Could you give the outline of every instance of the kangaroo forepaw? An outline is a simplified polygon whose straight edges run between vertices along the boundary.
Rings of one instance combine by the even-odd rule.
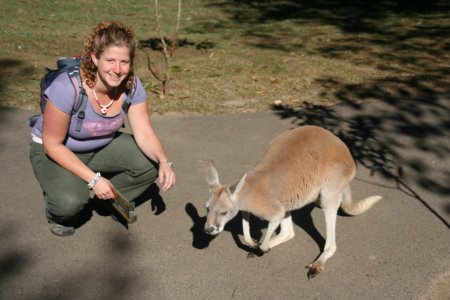
[[[260,244],[259,242],[252,239],[253,240],[247,241],[245,243],[246,245],[253,249],[255,249],[259,248]]]
[[[305,267],[309,269],[307,273],[308,279],[311,279],[315,277],[321,273],[324,269],[324,264],[316,261],[316,262]]]
[[[260,257],[264,255],[264,254],[268,252],[269,251],[263,251],[259,246],[256,248],[254,248],[248,253],[247,258]]]

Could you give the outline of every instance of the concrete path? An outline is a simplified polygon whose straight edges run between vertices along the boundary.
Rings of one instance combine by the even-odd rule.
[[[103,210],[93,210],[90,218],[72,237],[58,238],[49,233],[44,214],[44,204],[40,189],[33,175],[28,158],[29,130],[22,122],[33,112],[19,109],[0,109],[0,162],[2,178],[0,182],[0,299],[304,299],[450,299],[450,160],[449,99],[437,99],[396,104],[385,102],[361,107],[343,106],[327,109],[311,106],[300,111],[280,109],[265,113],[212,116],[189,116],[169,115],[152,117],[154,125],[175,164],[178,182],[173,190],[162,194],[156,185],[149,192],[150,201],[143,202],[137,209],[138,221],[127,229],[115,222]],[[199,160],[215,159],[222,182],[231,182],[257,163],[270,141],[280,132],[304,124],[316,124],[332,130],[348,143],[358,163],[358,173],[352,185],[354,197],[361,198],[375,194],[383,195],[383,200],[365,214],[355,217],[337,216],[337,252],[328,262],[324,272],[312,280],[307,279],[305,266],[316,258],[324,244],[324,219],[320,208],[308,206],[294,214],[296,237],[261,257],[248,259],[242,240],[240,215],[214,240],[202,234],[208,189],[198,165]],[[260,235],[264,223],[253,218],[255,235]]]

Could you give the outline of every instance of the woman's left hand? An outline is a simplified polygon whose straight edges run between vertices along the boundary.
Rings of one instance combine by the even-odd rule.
[[[176,176],[174,171],[173,170],[171,165],[166,163],[162,163],[164,164],[160,164],[159,171],[159,182],[162,186],[162,190],[165,191],[169,190],[173,185],[175,185],[176,180]]]

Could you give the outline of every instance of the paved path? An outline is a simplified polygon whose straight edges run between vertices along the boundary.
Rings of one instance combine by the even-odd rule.
[[[42,196],[37,182],[33,176],[28,158],[29,129],[21,123],[32,112],[18,109],[0,109],[0,162],[2,178],[0,182],[0,299],[422,299],[446,299],[450,293],[450,243],[449,156],[450,144],[448,99],[431,101],[416,101],[403,107],[385,102],[359,108],[344,106],[328,109],[310,107],[301,111],[277,110],[266,113],[213,116],[154,116],[153,122],[174,162],[178,178],[177,186],[169,192],[160,194],[156,186],[149,192],[152,200],[143,203],[137,208],[138,222],[126,229],[98,210],[92,212],[92,217],[69,238],[59,238],[50,234],[44,217]],[[320,208],[307,207],[294,214],[296,237],[262,257],[249,259],[241,241],[240,214],[221,235],[211,240],[202,233],[205,212],[204,204],[208,195],[207,185],[198,166],[199,160],[214,159],[223,182],[233,181],[257,162],[271,140],[282,131],[303,124],[317,124],[332,130],[344,138],[351,147],[358,164],[358,172],[352,186],[355,199],[374,194],[382,194],[383,200],[365,214],[357,217],[339,216],[337,222],[337,253],[327,263],[325,271],[313,280],[307,279],[305,266],[317,257],[324,242],[324,219]],[[260,233],[262,227],[255,227],[256,233]]]

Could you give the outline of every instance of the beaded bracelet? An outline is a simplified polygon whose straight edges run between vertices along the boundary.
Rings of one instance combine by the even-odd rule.
[[[101,173],[99,172],[97,172],[95,176],[90,183],[87,184],[88,189],[92,190],[92,189],[99,180],[101,177]]]

